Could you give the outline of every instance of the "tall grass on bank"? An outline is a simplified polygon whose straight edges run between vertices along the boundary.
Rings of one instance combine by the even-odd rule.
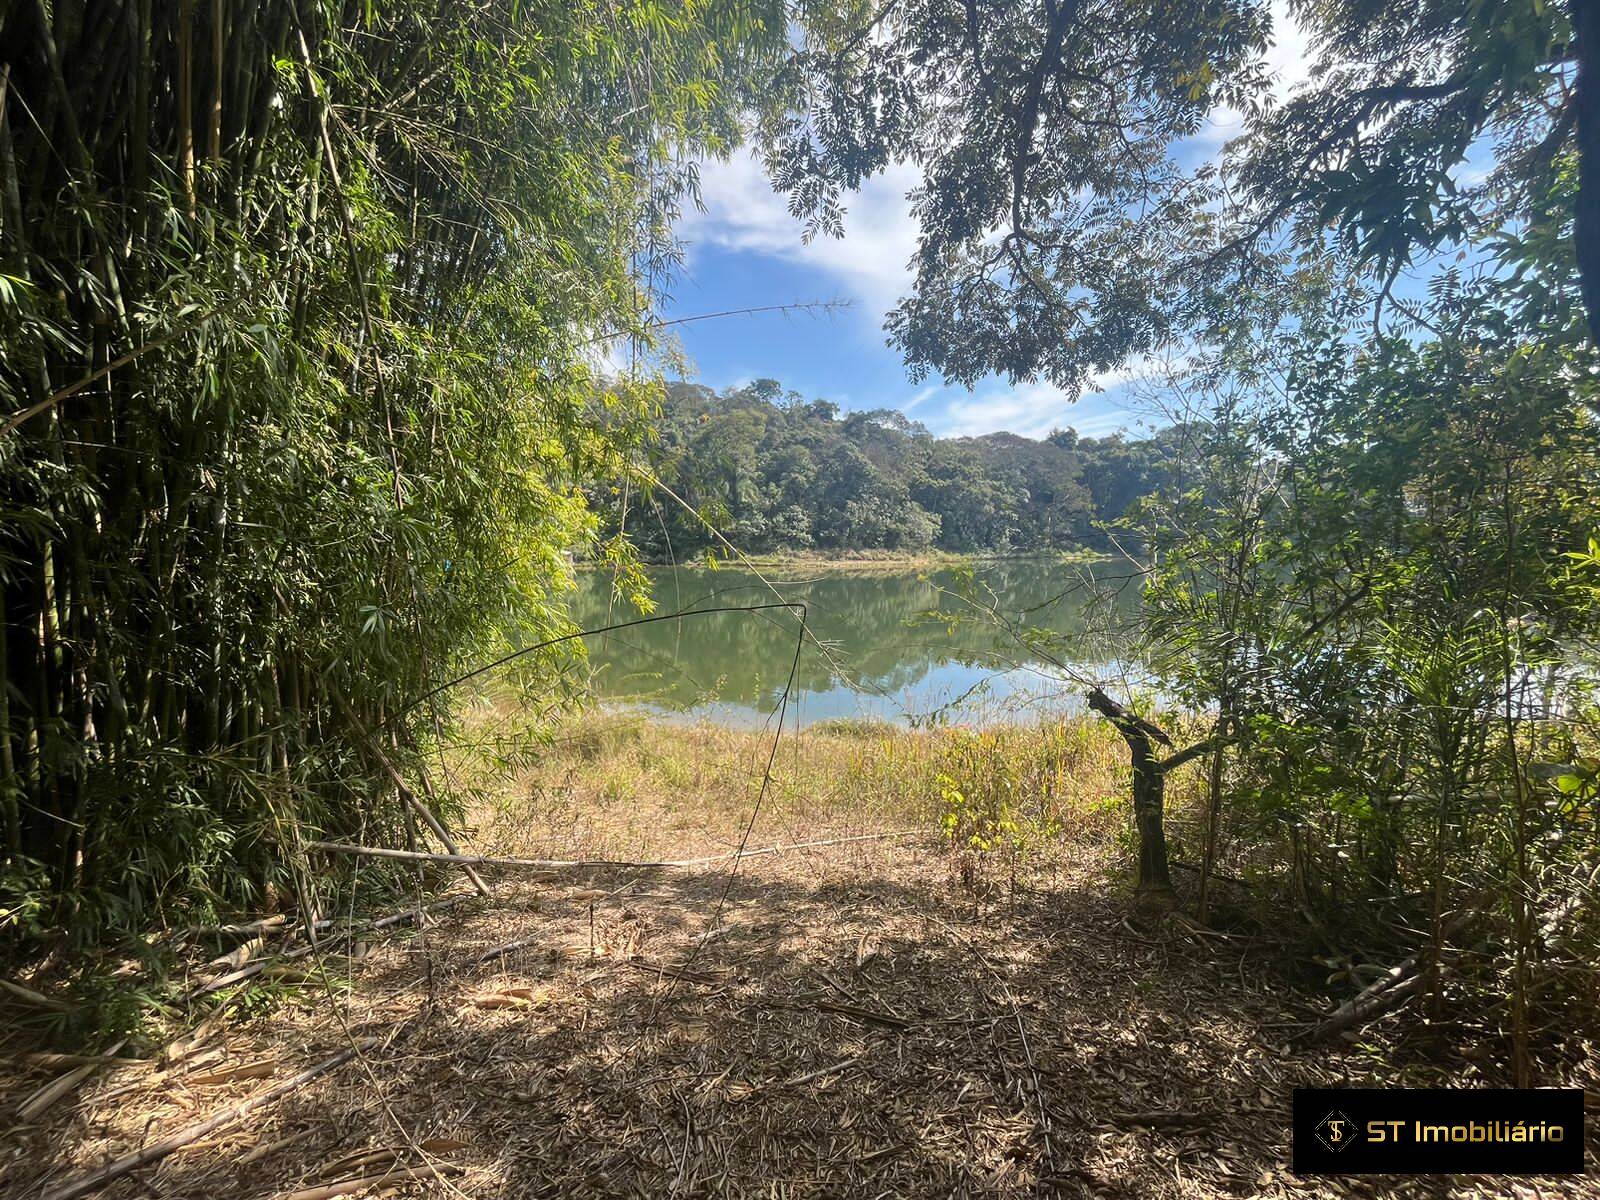
[[[1123,837],[1127,820],[1125,755],[1115,734],[1091,718],[1074,718],[1049,724],[912,730],[878,721],[828,721],[784,735],[756,841],[773,842],[919,826],[958,853],[978,852],[986,859],[1066,841],[1102,842]],[[563,724],[542,749],[508,772],[478,771],[475,844],[512,854],[649,858],[711,853],[730,848],[747,820],[771,740],[771,731],[734,729],[708,724],[672,724],[641,715],[592,713]],[[1012,831],[982,849],[971,844],[973,831],[1003,825]],[[962,818],[950,823],[952,790],[963,795]]]

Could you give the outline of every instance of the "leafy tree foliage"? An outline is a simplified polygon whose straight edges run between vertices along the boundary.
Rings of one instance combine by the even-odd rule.
[[[1330,228],[1341,246],[1377,270],[1387,284],[1422,252],[1447,248],[1523,220],[1539,208],[1555,177],[1574,157],[1581,158],[1583,181],[1565,233],[1577,250],[1591,329],[1600,327],[1600,105],[1596,101],[1600,55],[1600,32],[1588,3],[1555,4],[1534,0],[1467,4],[1436,0],[1404,5],[1380,5],[1351,0],[1307,0],[1290,9],[1313,39],[1312,83],[1281,105],[1261,108],[1249,122],[1237,175],[1251,204],[1234,245],[1242,245],[1290,217],[1301,241],[1314,241]],[[1474,178],[1461,170],[1470,153],[1494,163]]]
[[[1264,5],[1242,0],[1127,5],[1088,0],[998,3],[987,0],[879,0],[844,10],[849,20],[813,18],[785,77],[788,103],[764,127],[774,181],[820,233],[841,227],[840,193],[896,159],[914,161],[925,175],[913,201],[920,228],[913,292],[890,317],[891,337],[913,368],[970,384],[991,371],[1022,379],[1042,374],[1066,389],[1082,387],[1092,372],[1165,344],[1208,292],[1191,279],[1180,298],[1168,268],[1191,255],[1216,195],[1214,180],[1182,171],[1171,152],[1174,141],[1198,132],[1214,104],[1246,104],[1264,82],[1258,60],[1269,32]]]
[[[1181,432],[1169,430],[1148,441],[1081,439],[1068,429],[1039,442],[1007,433],[941,440],[894,409],[844,414],[828,401],[808,402],[769,379],[719,394],[704,386],[682,383],[668,385],[653,475],[674,497],[658,493],[651,513],[628,512],[639,498],[623,486],[610,489],[603,498],[613,528],[626,528],[633,542],[658,562],[722,548],[717,532],[745,551],[852,550],[1003,552],[1109,548],[1103,526],[1164,482],[1167,457]]]
[[[1080,388],[1094,371],[1152,351],[1195,343],[1240,347],[1253,330],[1291,317],[1302,275],[1330,251],[1376,278],[1380,294],[1418,257],[1539,220],[1554,180],[1570,169],[1581,183],[1559,231],[1578,260],[1590,330],[1600,330],[1600,19],[1589,2],[1296,0],[1288,11],[1311,40],[1310,82],[1278,101],[1260,57],[1273,33],[1266,0],[1130,5],[1088,0],[872,0],[830,20],[814,16],[785,76],[785,103],[771,110],[763,129],[773,181],[820,233],[842,225],[841,193],[896,159],[916,163],[925,177],[912,198],[920,230],[912,292],[889,317],[889,333],[912,367],[969,383],[992,371]],[[1220,107],[1244,113],[1244,132],[1220,165],[1181,166],[1190,139]],[[1477,183],[1463,168],[1469,156],[1495,162]]]
[[[1583,666],[1600,614],[1569,564],[1584,553],[1600,503],[1600,438],[1596,437],[1593,351],[1546,335],[1503,279],[1472,284],[1444,275],[1426,305],[1427,336],[1356,340],[1332,330],[1291,343],[1281,399],[1225,404],[1197,431],[1183,469],[1188,485],[1151,500],[1140,519],[1151,550],[1146,598],[1152,662],[1170,691],[1215,718],[1220,737],[1200,839],[1205,870],[1230,854],[1282,879],[1333,954],[1357,940],[1392,941],[1394,929],[1422,929],[1433,1015],[1445,1011],[1447,957],[1473,1003],[1509,989],[1510,1002],[1493,1014],[1509,1035],[1513,1075],[1526,1083],[1536,1047],[1531,1005],[1574,997],[1563,963],[1592,953],[1599,929],[1578,916],[1592,900],[1593,815],[1561,779],[1579,779],[1593,734],[1576,716],[1592,709],[1592,676]],[[1569,282],[1544,276],[1545,291],[1576,304]]]

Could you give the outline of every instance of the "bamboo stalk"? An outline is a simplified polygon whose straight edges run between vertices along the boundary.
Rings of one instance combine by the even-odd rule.
[[[359,735],[368,746],[396,787],[402,800],[412,812],[425,822],[451,854],[459,857],[459,848],[438,818],[418,800],[400,773],[341,694],[335,693],[336,699]],[[463,871],[481,896],[489,896],[492,892],[470,863],[462,862]]]
[[[10,625],[4,590],[0,592],[0,822],[3,826],[3,848],[7,860],[14,860],[21,852],[21,837],[22,821],[20,801],[20,780],[17,775],[12,746],[12,722],[10,704],[10,677],[8,648]],[[5,80],[0,76],[0,106],[3,106]]]
[[[209,115],[208,144],[208,155],[214,168],[221,168],[221,138],[223,99],[223,80],[225,56],[225,0],[212,0],[212,37],[213,83]]]
[[[195,168],[192,99],[192,68],[193,0],[181,0],[178,37],[178,53],[179,57],[177,94],[180,171],[188,214],[192,220],[196,214]]]

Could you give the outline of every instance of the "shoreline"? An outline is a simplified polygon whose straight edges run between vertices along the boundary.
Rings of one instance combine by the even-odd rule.
[[[1002,553],[961,553],[941,551],[908,552],[877,550],[852,551],[800,551],[747,554],[739,558],[717,557],[713,565],[703,558],[668,561],[641,560],[641,565],[652,571],[672,569],[805,569],[841,573],[893,572],[920,569],[950,569],[962,566],[1014,562],[1045,562],[1068,566],[1087,566],[1113,561],[1115,556],[1106,552],[1087,550]],[[604,563],[580,560],[573,565],[579,570],[600,569]]]

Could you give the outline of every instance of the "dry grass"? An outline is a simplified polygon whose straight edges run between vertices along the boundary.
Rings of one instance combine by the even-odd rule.
[[[573,723],[526,769],[509,778],[487,780],[477,815],[479,841],[506,853],[641,858],[710,854],[735,849],[759,792],[772,742],[771,732],[669,724],[643,716],[610,715]],[[1119,793],[1125,790],[1120,743],[1094,721],[1042,727],[1002,727],[981,732],[953,729],[918,732],[875,722],[827,722],[781,739],[755,842],[801,841],[923,824],[934,830],[940,818],[940,774],[963,771],[974,780],[992,774],[987,764],[1032,763],[1033,785],[1017,807],[1026,824],[1070,827],[1076,840],[1099,840],[1119,834],[1124,815]],[[956,748],[965,746],[978,760],[954,766]]]
[[[110,1066],[39,1119],[4,1136],[1,1193],[12,1195],[153,1140],[366,1037],[376,1039],[361,1058],[230,1129],[111,1186],[111,1197],[279,1197],[355,1177],[416,1194],[488,1197],[676,1196],[787,1197],[1446,1195],[1425,1180],[1298,1180],[1285,1173],[1288,1107],[1293,1086],[1398,1082],[1473,1084],[1471,1077],[1397,1069],[1357,1042],[1307,1050],[1286,1045],[1287,1027],[1323,1007],[1284,984],[1272,941],[1201,934],[1177,920],[1133,926],[1120,885],[1120,786],[1113,747],[1093,734],[1023,729],[973,737],[856,727],[810,732],[785,746],[752,846],[923,825],[928,836],[797,851],[704,870],[496,876],[493,901],[469,899],[425,929],[375,938],[367,953],[326,962],[333,986],[312,978],[273,1010],[225,1024],[189,1063]],[[766,744],[758,734],[587,721],[500,788],[479,815],[476,848],[518,854],[689,857],[736,846],[760,780]],[[1025,830],[1059,826],[1062,835],[1029,841],[983,895],[962,888],[941,834],[938,776],[976,753],[1016,762],[1032,792],[1020,807]],[[21,1067],[0,1093],[4,1110],[61,1069]],[[1456,1182],[1454,1194],[1535,1195],[1504,1179]],[[1537,1180],[1543,1196],[1595,1194],[1588,1179]],[[454,1174],[398,1176],[432,1161]]]

